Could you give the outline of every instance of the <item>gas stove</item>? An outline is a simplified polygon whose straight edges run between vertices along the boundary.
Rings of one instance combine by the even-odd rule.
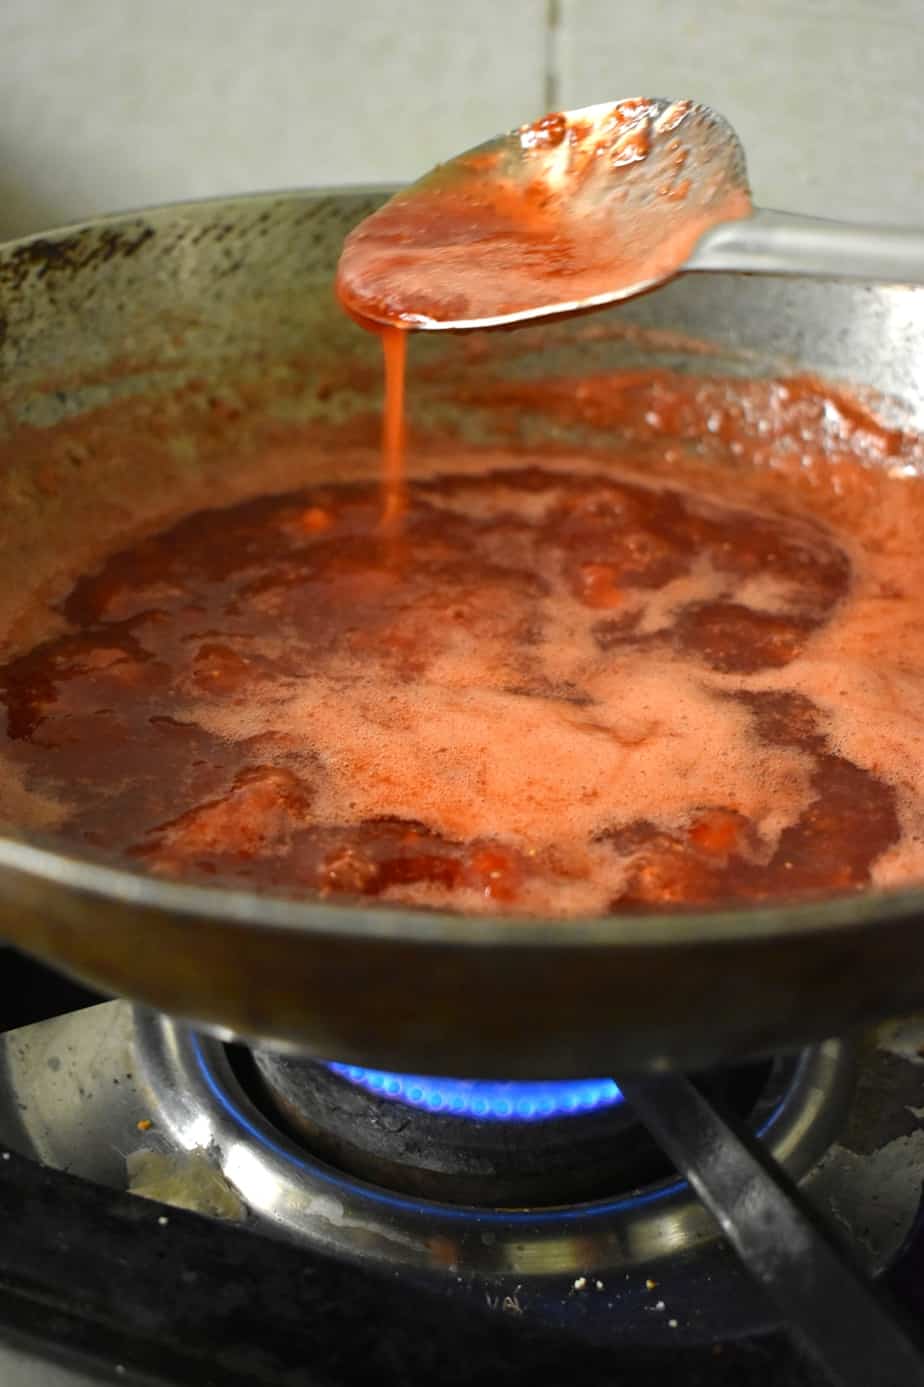
[[[0,1379],[4,1384],[113,1381],[176,1384],[496,1383],[776,1384],[807,1387],[830,1380],[791,1346],[771,1305],[730,1250],[716,1222],[649,1135],[611,1077],[517,1084],[405,1075],[230,1046],[157,1014],[67,990],[36,966],[8,952],[3,959],[15,1024],[0,1037],[0,1206],[9,1235],[0,1242]],[[863,1040],[833,1040],[791,1056],[741,1065],[697,1080],[701,1090],[753,1132],[866,1274],[887,1284],[900,1315],[924,1317],[924,1238],[916,1237],[924,1163],[924,1018],[910,1018]]]

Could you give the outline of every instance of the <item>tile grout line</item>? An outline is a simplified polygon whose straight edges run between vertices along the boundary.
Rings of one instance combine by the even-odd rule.
[[[560,104],[561,77],[560,68],[561,0],[546,0],[544,21],[545,29],[544,64],[544,77],[543,92],[545,113],[557,110]]]

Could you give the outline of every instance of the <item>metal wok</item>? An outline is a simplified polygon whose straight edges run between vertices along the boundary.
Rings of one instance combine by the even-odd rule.
[[[52,840],[24,832],[0,781],[0,933],[12,942],[108,992],[127,995],[220,1034],[405,1070],[507,1077],[693,1068],[800,1044],[924,1003],[924,891],[767,910],[560,922],[474,919],[382,908],[356,908],[173,884],[62,854]],[[297,444],[307,429],[336,438],[374,439],[380,384],[376,344],[337,309],[330,286],[343,235],[382,198],[366,191],[245,198],[164,208],[11,244],[0,255],[0,654],[20,649],[55,623],[55,602],[103,543],[119,543],[179,510],[307,480]],[[488,441],[489,424],[446,402],[452,374],[598,371],[635,362],[756,375],[804,368],[881,391],[906,422],[924,407],[919,363],[924,357],[924,290],[718,275],[690,277],[606,315],[473,344],[461,337],[413,343],[411,384],[415,419],[441,418]],[[542,431],[542,421],[518,418],[505,426]]]

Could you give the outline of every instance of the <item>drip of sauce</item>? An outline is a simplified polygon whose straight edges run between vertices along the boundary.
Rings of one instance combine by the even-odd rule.
[[[667,279],[678,270],[704,232],[723,220],[745,217],[752,211],[744,170],[721,123],[690,101],[667,103],[641,97],[567,113],[553,112],[499,141],[454,159],[391,199],[347,236],[337,271],[336,289],[346,311],[363,325],[381,333],[385,358],[386,396],[383,455],[385,527],[395,527],[401,515],[405,482],[403,402],[406,341],[401,330],[461,320],[486,322],[546,305],[571,306],[619,290],[636,291]]]
[[[405,388],[407,345],[407,333],[399,326],[384,326],[378,329],[382,345],[385,371],[385,398],[383,418],[383,491],[382,506],[383,528],[390,530],[398,527],[406,506],[405,447]]]

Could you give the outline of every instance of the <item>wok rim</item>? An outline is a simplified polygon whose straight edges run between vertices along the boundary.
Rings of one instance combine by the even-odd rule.
[[[0,836],[0,867],[60,889],[125,908],[203,919],[223,926],[348,940],[472,949],[537,950],[573,949],[613,951],[795,939],[830,933],[858,934],[924,915],[924,890],[869,892],[792,905],[728,907],[704,912],[678,911],[549,918],[465,914],[389,906],[317,903],[278,893],[166,881],[138,872],[108,866]]]
[[[164,203],[155,203],[103,213],[73,222],[67,222],[21,236],[0,240],[0,256],[5,256],[23,247],[70,238],[78,234],[92,232],[124,223],[129,224],[142,219],[152,221],[183,212],[209,212],[225,207],[232,209],[265,202],[274,203],[295,201],[309,203],[344,197],[368,198],[373,197],[387,198],[406,185],[399,183],[368,183],[330,184],[259,190],[224,195],[219,194],[181,199]]]

